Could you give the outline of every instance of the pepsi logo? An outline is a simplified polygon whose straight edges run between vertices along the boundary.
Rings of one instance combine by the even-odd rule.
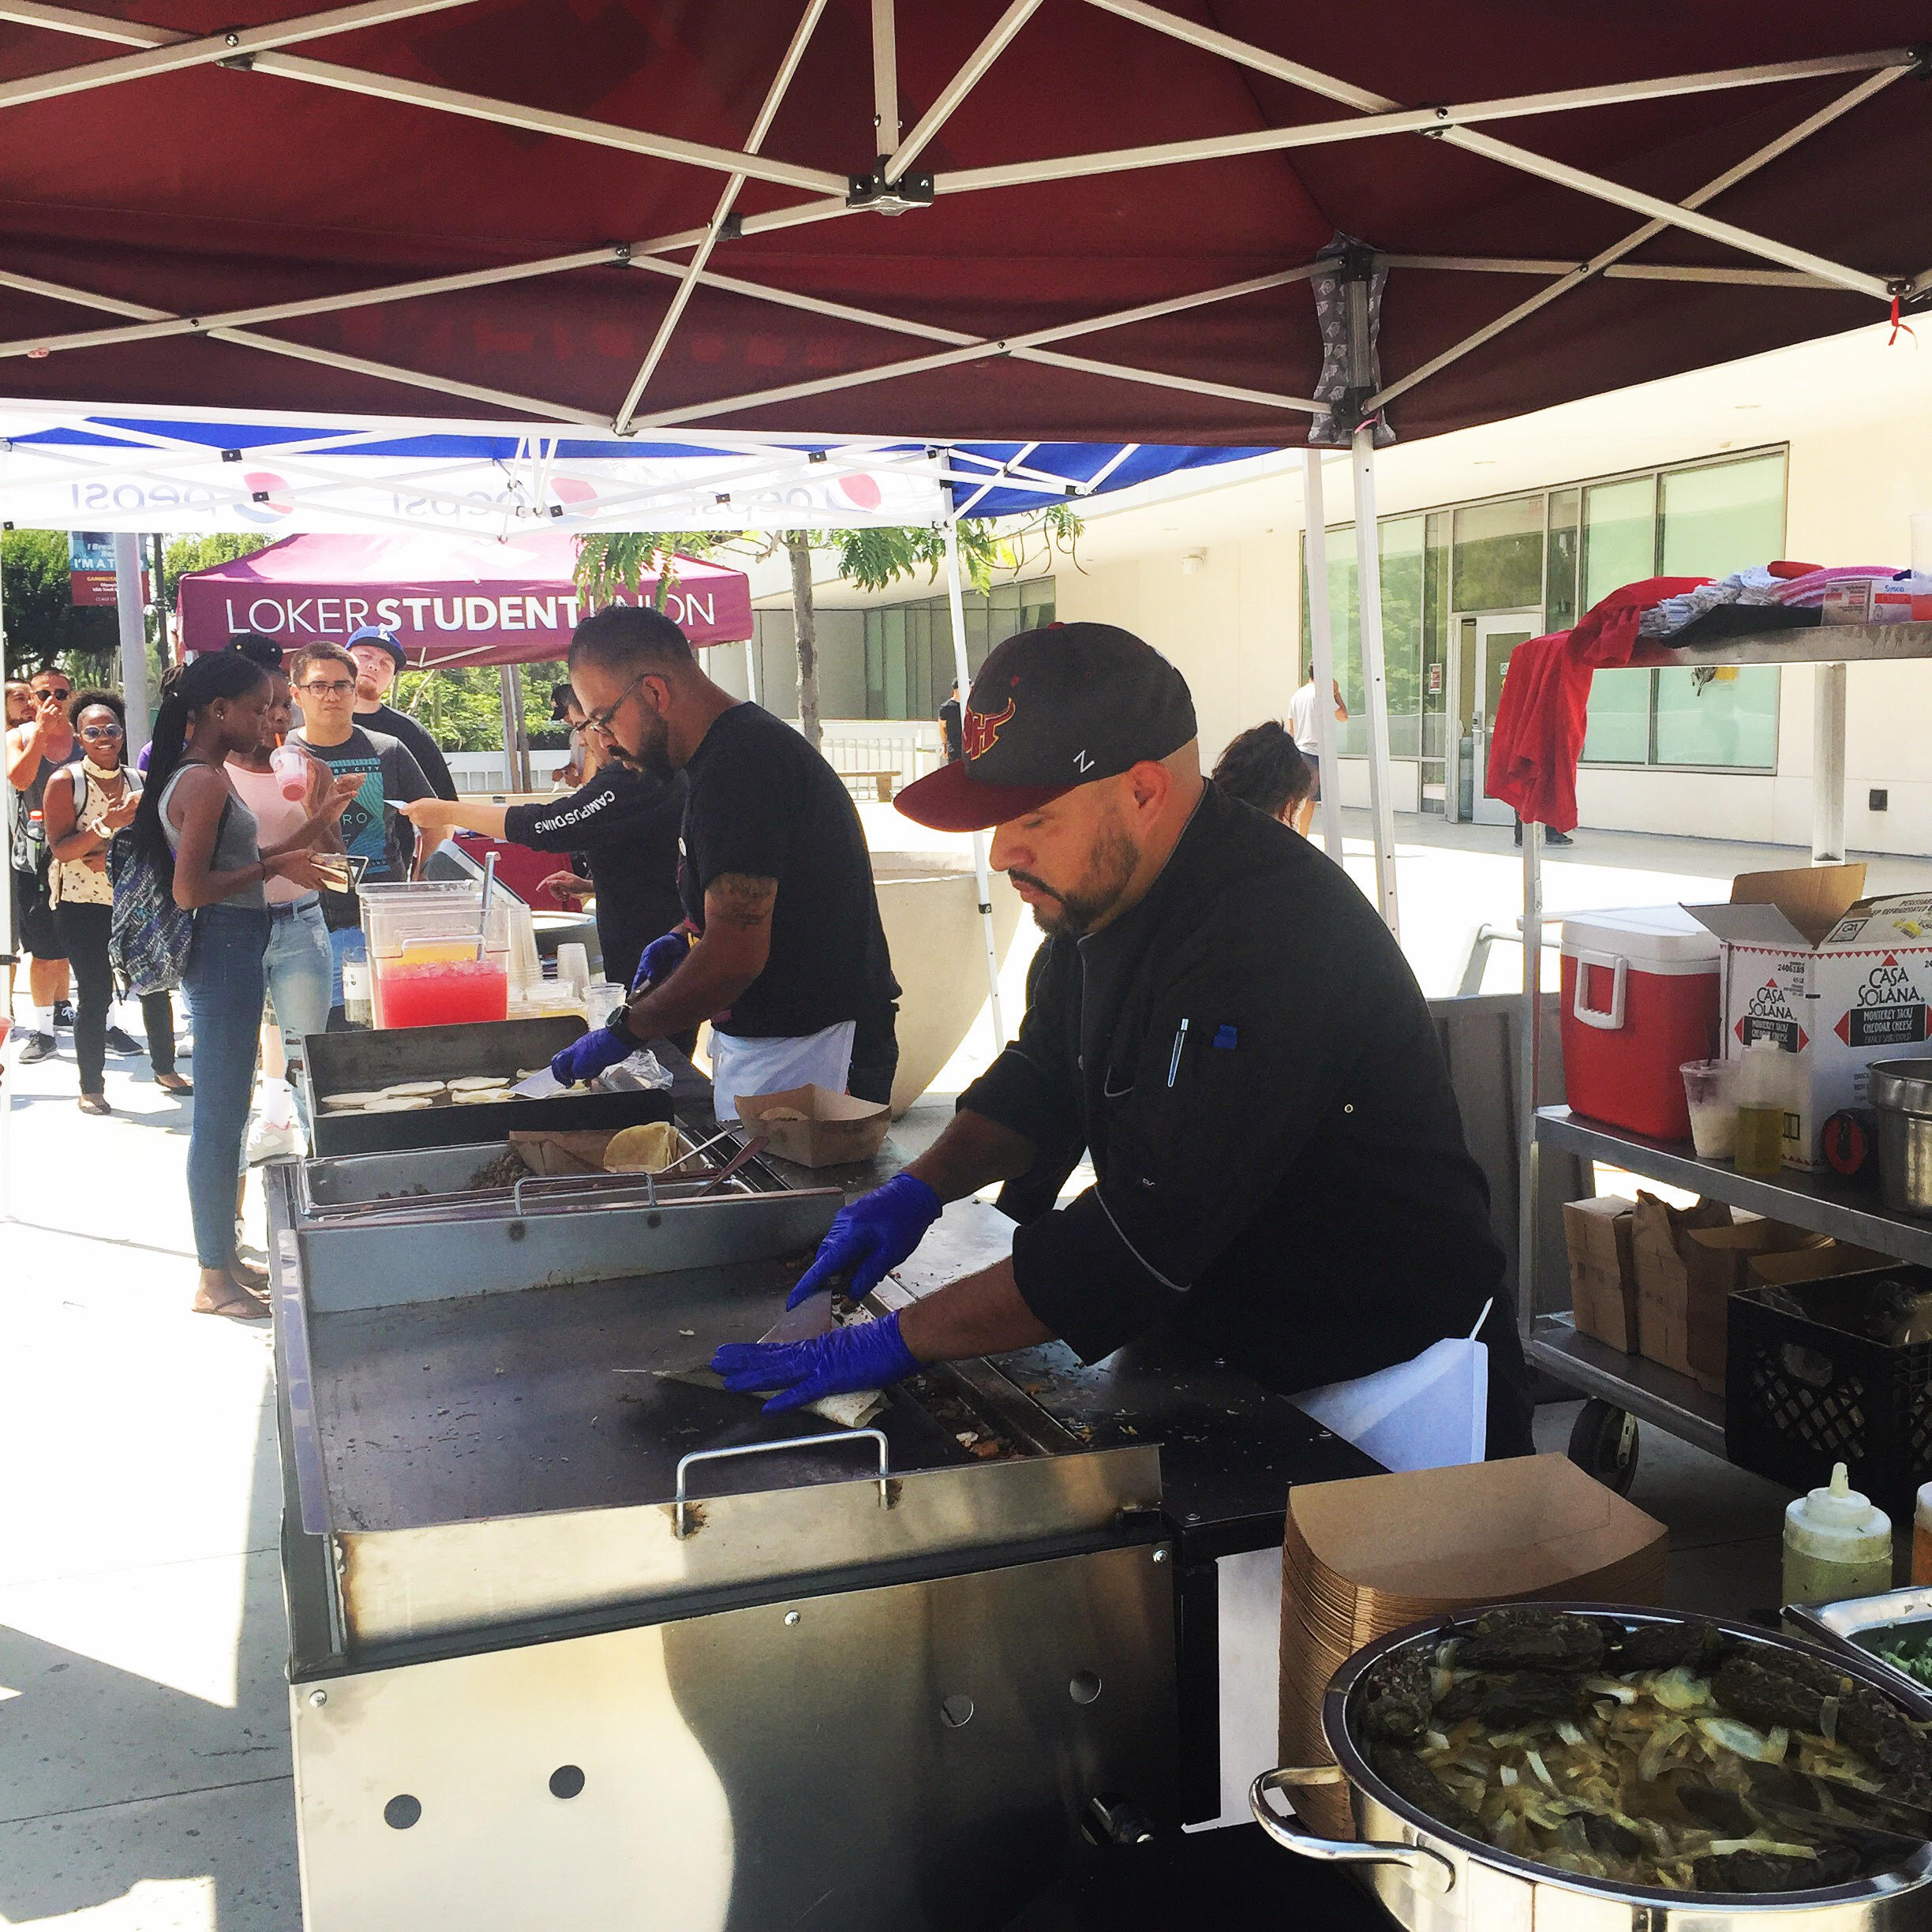
[[[294,505],[290,485],[283,478],[269,472],[246,472],[242,479],[250,500],[234,504],[234,512],[246,521],[260,525],[271,525],[292,514]]]

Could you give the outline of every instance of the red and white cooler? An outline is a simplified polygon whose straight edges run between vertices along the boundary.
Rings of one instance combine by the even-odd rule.
[[[1605,1123],[1663,1140],[1686,1139],[1691,1131],[1680,1067],[1686,1062],[1714,1056],[1720,1022],[1720,942],[1679,905],[1595,911],[1564,918],[1561,940],[1561,1025],[1567,1099],[1571,1110]]]

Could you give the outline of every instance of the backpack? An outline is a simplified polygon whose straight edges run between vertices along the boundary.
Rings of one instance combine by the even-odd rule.
[[[110,938],[110,963],[131,996],[170,990],[181,983],[194,934],[194,914],[175,903],[171,874],[165,877],[148,856],[137,848],[127,833],[117,833],[109,848],[109,874],[114,891]],[[218,843],[230,807],[225,800],[216,835]]]

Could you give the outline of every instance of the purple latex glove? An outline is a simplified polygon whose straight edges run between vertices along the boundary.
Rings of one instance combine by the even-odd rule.
[[[629,991],[635,995],[664,980],[687,954],[695,937],[687,927],[681,927],[653,942],[644,949]]]
[[[908,1258],[943,1210],[943,1202],[927,1183],[904,1171],[880,1187],[847,1205],[836,1217],[811,1265],[792,1290],[786,1306],[794,1308],[814,1294],[839,1286],[841,1276],[850,1279],[844,1292],[854,1301],[870,1292],[889,1271]]]
[[[554,1077],[566,1086],[589,1082],[597,1075],[624,1060],[637,1049],[637,1043],[605,1026],[586,1032],[553,1057],[550,1069]]]
[[[728,1343],[717,1349],[710,1365],[730,1390],[743,1394],[779,1390],[763,1406],[765,1413],[781,1413],[833,1395],[874,1389],[917,1372],[921,1366],[902,1342],[898,1313],[879,1320],[853,1324],[804,1342],[786,1343]]]

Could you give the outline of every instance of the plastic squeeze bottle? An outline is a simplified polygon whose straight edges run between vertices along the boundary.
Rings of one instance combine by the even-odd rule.
[[[1785,1072],[1781,1050],[1773,1040],[1754,1040],[1744,1046],[1737,1081],[1738,1111],[1734,1163],[1737,1173],[1762,1178],[1777,1177],[1782,1166],[1785,1086]]]
[[[1830,1487],[1816,1488],[1788,1505],[1783,1539],[1782,1592],[1784,1604],[1827,1601],[1874,1595],[1893,1588],[1893,1552],[1890,1519],[1863,1494],[1849,1488],[1848,1466],[1841,1462],[1834,1465]]]
[[[1916,1497],[1911,1551],[1911,1580],[1914,1585],[1932,1583],[1932,1482],[1920,1487]]]

